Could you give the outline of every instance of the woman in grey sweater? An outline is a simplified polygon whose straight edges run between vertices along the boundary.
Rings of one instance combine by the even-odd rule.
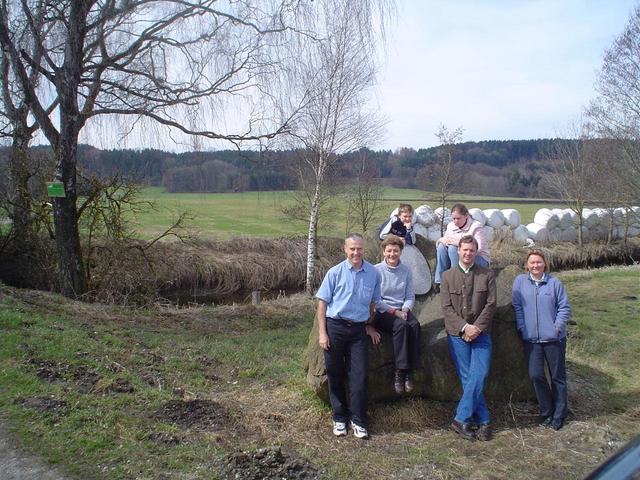
[[[394,357],[395,364],[394,387],[396,393],[401,394],[405,392],[409,393],[415,389],[413,370],[419,366],[420,352],[420,324],[411,312],[415,301],[411,273],[410,269],[399,261],[404,244],[401,238],[394,235],[387,235],[382,243],[384,260],[375,266],[381,277],[381,289],[382,301],[376,305],[376,310],[373,322],[375,328],[393,335]]]

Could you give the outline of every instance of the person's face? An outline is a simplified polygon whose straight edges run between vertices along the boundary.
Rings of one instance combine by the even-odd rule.
[[[452,220],[458,229],[464,226],[469,216],[469,214],[462,214],[456,210],[455,209],[452,213]]]
[[[386,263],[390,266],[394,267],[398,265],[400,258],[401,254],[401,250],[399,246],[395,245],[386,245],[383,254]]]
[[[460,261],[460,263],[466,267],[470,267],[474,263],[476,255],[476,248],[473,242],[469,243],[461,243],[458,248],[458,252]]]
[[[544,259],[538,255],[530,255],[527,260],[527,268],[529,272],[531,272],[534,277],[539,278],[543,275],[546,265]]]
[[[412,219],[413,216],[411,212],[403,211],[399,213],[399,217],[398,217],[401,221],[402,223],[406,224],[411,223]]]
[[[353,266],[358,267],[361,265],[364,252],[363,240],[358,239],[347,239],[344,245],[344,249],[346,256],[348,260]]]

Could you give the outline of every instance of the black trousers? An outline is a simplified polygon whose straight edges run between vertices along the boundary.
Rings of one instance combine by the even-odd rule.
[[[567,414],[567,386],[565,362],[566,344],[566,337],[558,341],[539,343],[524,342],[524,350],[530,376],[538,402],[540,416],[563,420]],[[550,385],[545,374],[545,362],[550,370],[551,383]]]
[[[329,389],[329,397],[333,414],[333,420],[343,422],[351,420],[356,424],[366,428],[368,423],[367,412],[368,362],[368,341],[364,323],[354,323],[343,320],[327,317],[327,331],[330,343],[329,349],[324,352],[324,357]],[[347,401],[346,395],[345,376],[348,377],[350,397],[350,405]]]
[[[376,312],[374,319],[374,326],[381,331],[392,334],[394,350],[394,361],[396,369],[411,370],[418,368],[420,364],[420,335],[421,331],[420,324],[410,311],[406,321],[387,313]]]

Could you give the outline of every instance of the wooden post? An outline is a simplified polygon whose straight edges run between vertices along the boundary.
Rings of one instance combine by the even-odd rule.
[[[252,291],[251,296],[251,301],[252,305],[259,305],[261,302],[261,292],[259,291]]]

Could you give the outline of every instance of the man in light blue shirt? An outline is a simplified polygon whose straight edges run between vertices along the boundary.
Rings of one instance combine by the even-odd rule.
[[[318,299],[317,316],[319,331],[319,345],[324,351],[324,357],[329,389],[329,397],[333,414],[333,433],[337,436],[346,435],[348,422],[357,438],[367,438],[367,395],[368,349],[367,334],[380,337],[378,333],[368,325],[373,311],[373,305],[381,301],[379,273],[372,264],[364,260],[364,244],[362,236],[353,233],[345,239],[344,248],[346,260],[331,268],[326,274],[316,295]],[[346,401],[345,373],[349,377],[350,405]]]

